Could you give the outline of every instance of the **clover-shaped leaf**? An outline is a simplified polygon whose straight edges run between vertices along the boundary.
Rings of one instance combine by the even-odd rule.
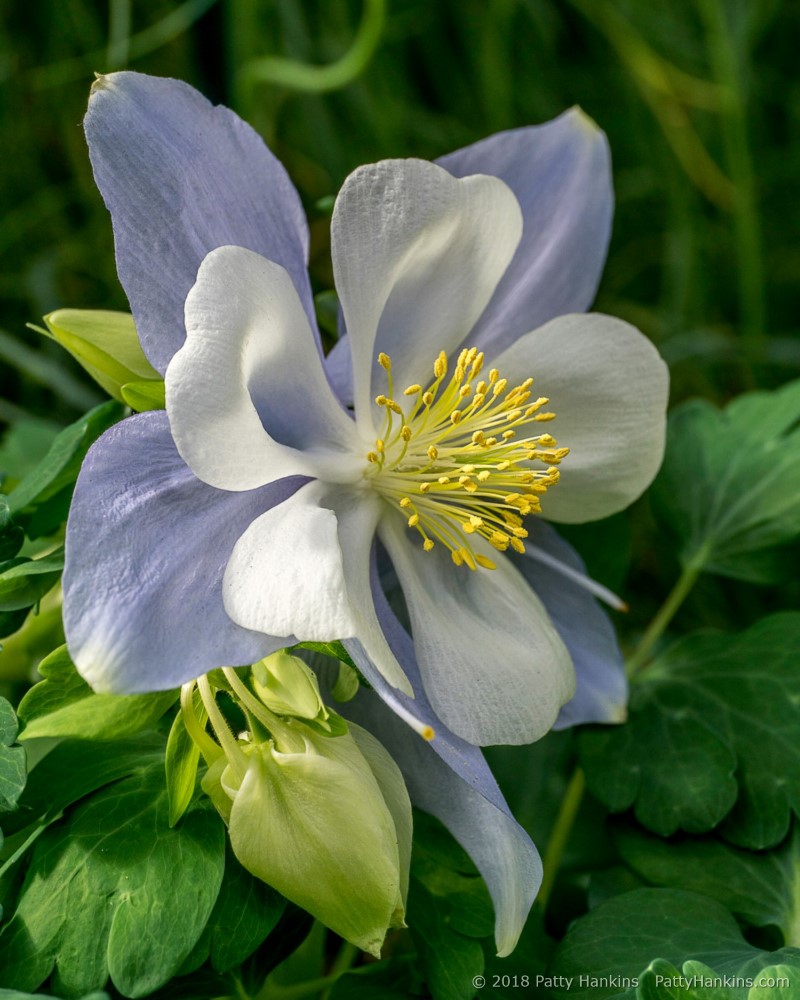
[[[785,948],[771,954],[748,943],[728,910],[715,901],[697,893],[666,889],[639,889],[610,899],[574,922],[558,949],[549,972],[554,981],[553,997],[573,1000],[672,1000],[673,996],[682,1000],[739,1000],[739,996],[729,997],[719,991],[711,994],[676,994],[638,991],[639,983],[656,986],[650,974],[656,971],[666,974],[688,961],[700,968],[707,967],[709,976],[756,977],[758,971],[783,962],[796,966],[800,961],[800,948]]]
[[[224,828],[213,811],[201,804],[188,811],[178,829],[170,829],[162,759],[109,786],[74,809],[68,820],[52,825],[39,839],[33,851],[15,913],[0,932],[0,964],[6,985],[23,990],[37,989],[55,968],[52,987],[73,997],[104,986],[108,976],[125,997],[143,997],[173,977],[198,941],[215,904],[223,874],[225,847]]]
[[[628,825],[616,829],[614,839],[621,857],[634,872],[650,883],[667,888],[689,889],[711,897],[754,926],[774,925],[782,931],[785,940],[797,939],[796,929],[800,924],[800,906],[795,887],[800,881],[800,832],[796,828],[784,844],[770,851],[755,852],[734,847],[715,837],[687,837],[668,842]]]
[[[739,396],[722,411],[705,401],[692,400],[674,409],[670,419],[665,460],[653,488],[653,499],[661,521],[679,541],[681,563],[711,572],[756,582],[773,582],[782,573],[777,548],[800,534],[800,379],[774,392],[754,392]]]
[[[18,729],[17,719],[10,703],[5,698],[0,698],[0,813],[15,809],[20,795],[25,787],[26,777],[26,750],[22,747],[15,745]]]
[[[726,819],[722,831],[726,838],[745,847],[762,848],[777,844],[787,833],[792,810],[800,815],[800,674],[797,669],[797,651],[800,646],[800,613],[786,612],[765,618],[741,634],[706,633],[689,636],[663,653],[632,688],[629,720],[623,727],[586,729],[580,736],[581,757],[590,790],[614,812],[634,807],[639,822],[662,836],[681,829],[694,833],[705,832]]]

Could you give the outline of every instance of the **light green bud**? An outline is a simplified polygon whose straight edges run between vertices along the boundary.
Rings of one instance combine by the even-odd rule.
[[[238,779],[231,764],[214,763],[202,784],[224,816],[220,796],[230,799],[229,832],[234,853],[244,867],[320,920],[324,924],[356,946],[378,958],[388,928],[403,925],[410,853],[411,807],[399,769],[375,739],[352,726],[360,735],[323,736],[302,723],[289,721],[283,729],[279,750],[274,741],[240,746],[248,760],[244,776]]]
[[[99,310],[60,309],[44,317],[47,330],[39,330],[59,342],[101,386],[112,397],[122,402],[128,402],[138,409],[155,408],[163,394],[163,379],[148,361],[141,348],[132,317],[129,313]],[[126,398],[123,387],[133,383],[138,384],[137,400],[142,394],[142,383],[150,383],[143,395],[151,404],[139,405]]]
[[[312,720],[317,719],[326,720],[329,714],[322,701],[315,673],[300,659],[282,649],[260,661],[252,667],[253,687],[259,698],[270,711],[278,715]]]

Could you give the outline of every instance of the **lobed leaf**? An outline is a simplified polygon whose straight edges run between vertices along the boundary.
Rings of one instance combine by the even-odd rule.
[[[800,379],[772,392],[760,391],[738,396],[722,411],[705,401],[692,400],[676,408],[670,417],[664,463],[653,487],[653,501],[659,517],[678,541],[681,562],[707,571],[759,583],[775,582],[784,574],[776,549],[800,534]]]
[[[723,835],[740,846],[760,849],[778,844],[787,834],[792,812],[800,814],[800,673],[797,669],[797,651],[800,647],[800,613],[784,612],[763,619],[740,634],[700,633],[681,640],[659,657],[633,686],[628,723],[614,728],[592,727],[579,734],[580,755],[590,790],[613,812],[633,807],[640,823],[657,833],[668,836],[680,828],[691,833],[703,833],[725,820]]]
[[[17,803],[26,783],[27,762],[25,749],[15,744],[18,730],[17,719],[10,703],[4,698],[0,697],[0,812],[10,811],[16,809]]]

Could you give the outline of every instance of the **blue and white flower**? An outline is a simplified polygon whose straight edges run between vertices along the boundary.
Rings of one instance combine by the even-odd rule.
[[[383,701],[361,695],[354,711],[397,758],[415,802],[441,818],[473,856],[495,899],[499,952],[510,952],[539,881],[535,848],[512,819],[477,745],[535,741],[555,724],[618,718],[626,689],[612,628],[594,600],[575,555],[538,517],[569,523],[601,518],[625,507],[645,489],[661,462],[667,389],[666,369],[652,345],[630,325],[607,316],[582,314],[593,298],[605,255],[612,207],[607,148],[602,133],[577,110],[547,125],[500,134],[434,163],[398,159],[363,167],[347,178],[335,205],[331,233],[333,263],[346,337],[323,359],[306,268],[308,236],[300,201],[284,170],[248,125],[179,82],[120,72],[96,82],[85,122],[94,171],[114,224],[118,268],[147,357],[166,378],[166,412],[140,413],[112,429],[92,449],[79,479],[68,529],[64,627],[77,668],[98,691],[149,691],[172,687],[217,666],[248,664],[297,641],[342,640]],[[378,573],[378,552],[403,589],[410,634],[391,610]],[[431,744],[419,739],[417,731],[436,730]]]

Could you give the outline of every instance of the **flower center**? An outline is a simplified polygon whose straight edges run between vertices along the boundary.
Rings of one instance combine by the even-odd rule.
[[[494,369],[477,382],[485,357],[475,347],[461,351],[449,382],[447,356],[441,351],[433,366],[434,379],[426,389],[417,384],[406,387],[402,394],[408,401],[404,406],[393,398],[392,364],[388,355],[381,353],[377,360],[387,373],[388,395],[377,395],[375,402],[385,410],[384,426],[373,451],[368,452],[365,476],[382,497],[406,519],[408,527],[420,534],[426,552],[440,543],[450,550],[454,564],[495,569],[493,561],[472,549],[471,536],[484,537],[496,550],[525,552],[523,517],[541,512],[540,496],[560,478],[556,467],[567,453],[550,434],[530,434],[535,425],[555,419],[555,413],[541,410],[549,401],[544,396],[531,401],[532,377],[514,387]],[[533,460],[546,466],[545,470],[532,467]]]

